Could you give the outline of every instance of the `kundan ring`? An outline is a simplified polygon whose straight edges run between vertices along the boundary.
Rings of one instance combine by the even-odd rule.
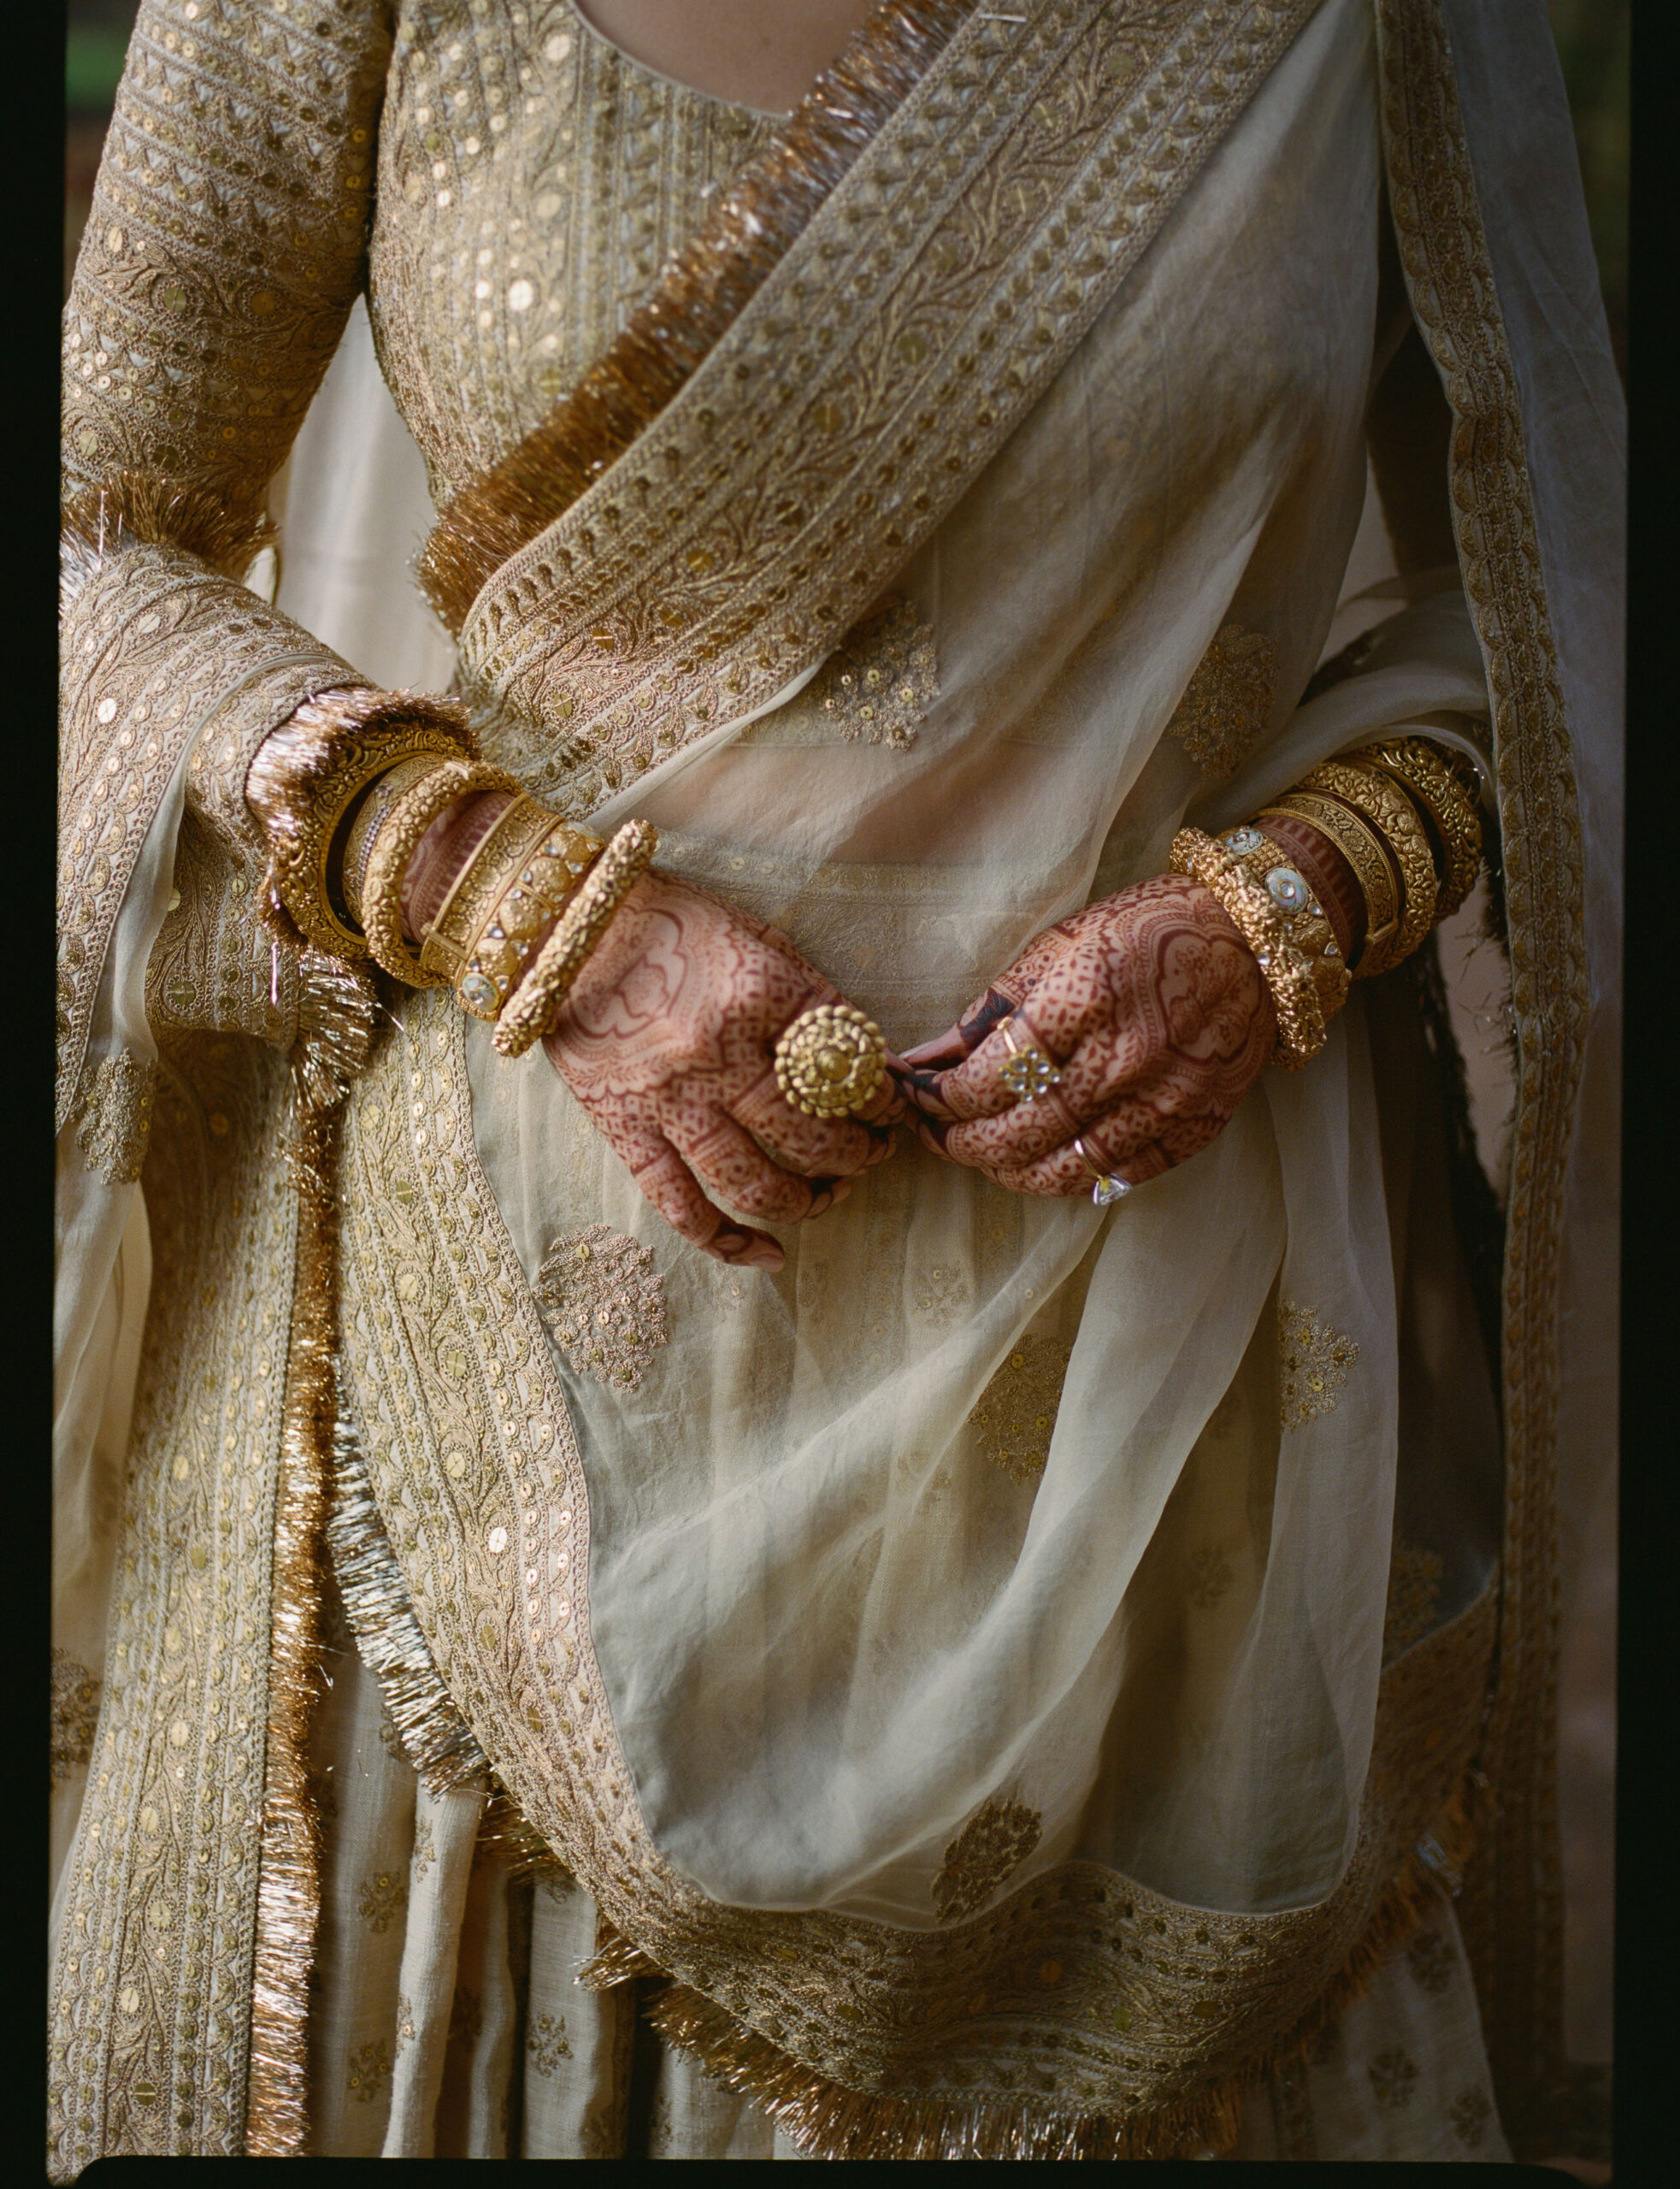
[[[1005,1087],[1021,1101],[1032,1101],[1059,1083],[1062,1075],[1051,1059],[1036,1044],[1017,1045],[1010,1018],[1002,1020],[999,1030],[1010,1054],[999,1069],[999,1077]]]
[[[1100,1207],[1109,1207],[1135,1190],[1131,1183],[1099,1166],[1086,1146],[1082,1137],[1076,1136],[1072,1144],[1094,1179],[1091,1197],[1093,1203]]]
[[[773,1058],[777,1082],[785,1100],[805,1116],[838,1118],[856,1114],[868,1105],[885,1074],[885,1044],[878,1026],[854,1006],[822,1005],[805,1012],[787,1028],[776,1045]]]

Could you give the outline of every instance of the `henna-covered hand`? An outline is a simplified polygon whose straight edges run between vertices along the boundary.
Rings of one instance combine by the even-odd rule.
[[[1137,1184],[1184,1160],[1217,1137],[1271,1054],[1276,1036],[1273,1005],[1256,959],[1220,903],[1197,882],[1167,875],[1114,894],[1044,931],[946,1034],[906,1053],[898,1074],[926,1145],[1013,1190],[1063,1196],[1090,1190],[1093,1173],[1072,1143],[1078,1136],[1102,1170]],[[1059,1068],[1059,1083],[1029,1101],[1016,1098],[999,1075],[1011,1052],[1001,1024],[1007,1019],[1017,1047],[1035,1044]]]
[[[682,1236],[720,1260],[770,1270],[781,1266],[783,1249],[763,1231],[729,1222],[707,1195],[763,1222],[787,1223],[821,1213],[850,1191],[849,1177],[886,1157],[903,1103],[887,1077],[859,1120],[807,1118],[788,1106],[777,1085],[772,1063],[775,1044],[791,1022],[811,1006],[846,1000],[781,934],[691,884],[652,871],[635,885],[570,991],[544,1045],[551,1061],[630,1169],[648,1200]]]

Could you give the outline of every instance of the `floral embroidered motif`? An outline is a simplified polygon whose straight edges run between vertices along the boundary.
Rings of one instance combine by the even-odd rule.
[[[978,1435],[984,1455],[1013,1481],[1023,1484],[1034,1480],[1044,1471],[1071,1348],[1068,1344],[1035,1335],[1019,1340],[993,1376],[967,1419]]]
[[[939,691],[934,632],[911,601],[898,599],[864,622],[847,635],[813,681],[812,696],[836,724],[844,739],[906,749],[913,743]]]
[[[407,1906],[409,1896],[408,1879],[399,1872],[381,1871],[363,1880],[360,1888],[359,1912],[374,1932],[382,1934]]]
[[[415,2041],[416,2034],[413,2018],[412,2003],[405,1995],[399,1994],[398,2003],[398,2017],[397,2033],[396,2057],[399,2062],[404,2050]]]
[[[55,1647],[51,1654],[50,1779],[55,1786],[90,1760],[98,1711],[101,1681],[68,1652]]]
[[[976,1911],[1030,1855],[1041,1836],[1041,1814],[1015,1800],[993,1797],[987,1802],[946,1847],[940,1868],[932,1883],[932,1898],[940,1922],[950,1922]]]
[[[133,1183],[139,1178],[150,1136],[156,1081],[156,1065],[126,1047],[101,1061],[94,1072],[77,1132],[77,1144],[87,1171],[98,1172],[107,1184]]]
[[[1367,2070],[1377,2107],[1383,2111],[1399,2110],[1412,2103],[1421,2070],[1404,2050],[1394,2046],[1379,2054],[1370,2062]]]
[[[1439,1554],[1410,1543],[1397,1534],[1393,1547],[1385,1617],[1383,1660],[1386,1664],[1403,1654],[1437,1625],[1444,1565]]]
[[[1268,726],[1273,702],[1276,649],[1272,639],[1232,622],[1219,629],[1192,676],[1167,727],[1204,773],[1217,780],[1231,775]]]
[[[1426,1931],[1419,1934],[1406,1949],[1406,1960],[1418,1986],[1431,1996],[1439,1997],[1449,1988],[1456,1959],[1449,1942],[1440,1932]]]
[[[629,1238],[598,1224],[560,1240],[551,1248],[539,1270],[533,1293],[558,1346],[574,1368],[610,1388],[628,1390],[639,1387],[654,1353],[667,1342],[669,1332],[663,1283],[650,1251]]]
[[[1493,2109],[1490,2100],[1483,2090],[1473,2086],[1465,2090],[1453,2103],[1449,2114],[1457,2139],[1467,2148],[1473,2150],[1481,2147]]]
[[[346,2092],[362,2103],[369,2103],[380,2092],[391,2078],[393,2063],[391,2048],[382,2040],[372,2040],[349,2055],[345,2082]]]
[[[1205,1547],[1194,1552],[1190,1558],[1188,1591],[1191,1602],[1200,1608],[1211,1609],[1223,1597],[1235,1579],[1234,1571],[1220,1550],[1213,1547]]]
[[[417,1883],[422,1880],[436,1858],[434,1841],[429,1820],[422,1814],[416,1819],[410,1875],[413,1882]]]
[[[533,2072],[545,2078],[552,2075],[560,2060],[574,2057],[568,2038],[563,2017],[544,2013],[538,2015],[528,2029],[526,2045],[528,2057]]]
[[[1318,1319],[1313,1310],[1285,1299],[1281,1307],[1280,1334],[1282,1421],[1284,1427],[1300,1426],[1334,1410],[1349,1370],[1359,1355],[1357,1342]]]
[[[934,1328],[945,1328],[965,1309],[971,1296],[971,1288],[963,1272],[949,1266],[934,1265],[926,1271],[917,1289],[916,1303],[919,1311]]]

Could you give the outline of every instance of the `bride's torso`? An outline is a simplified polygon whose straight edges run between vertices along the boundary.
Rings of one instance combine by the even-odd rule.
[[[589,25],[570,0],[490,6],[486,0],[410,0],[400,9],[380,129],[375,215],[369,251],[369,308],[381,362],[398,405],[425,457],[433,499],[440,504],[534,428],[605,349],[703,217],[711,197],[770,139],[780,118],[706,96],[628,56]]]

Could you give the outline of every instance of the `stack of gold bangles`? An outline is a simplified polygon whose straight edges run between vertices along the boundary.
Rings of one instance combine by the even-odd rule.
[[[1273,999],[1277,1024],[1276,1062],[1297,1069],[1323,1048],[1329,1021],[1346,1000],[1351,980],[1388,971],[1417,949],[1436,922],[1459,906],[1474,882],[1483,851],[1480,819],[1465,767],[1421,737],[1392,739],[1315,768],[1298,787],[1217,840],[1194,828],[1179,831],[1170,855],[1172,870],[1193,876],[1219,900],[1253,951]],[[1286,816],[1303,819],[1344,854],[1359,885],[1365,914],[1365,936],[1353,963],[1345,963],[1326,914],[1294,858],[1264,829],[1266,820]]]
[[[463,725],[441,704],[429,723],[379,695],[351,692],[309,704],[246,793],[270,841],[270,885],[286,917],[308,940],[343,957],[368,957],[404,983],[420,988],[451,984],[464,1010],[494,1026],[497,1049],[516,1057],[538,1040],[656,849],[657,834],[648,822],[631,821],[606,842],[571,825],[523,793],[516,777],[471,758]],[[415,953],[405,937],[402,906],[404,876],[426,834],[454,803],[487,793],[508,794],[464,859]]]

